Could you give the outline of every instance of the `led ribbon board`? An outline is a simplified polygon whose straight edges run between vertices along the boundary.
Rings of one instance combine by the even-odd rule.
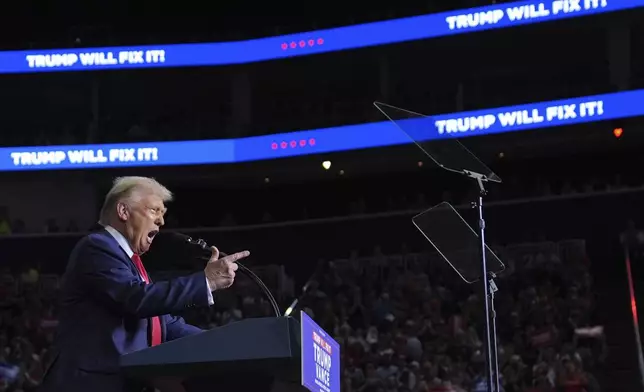
[[[530,0],[399,19],[246,41],[216,43],[69,49],[14,51],[0,52],[0,73],[27,73],[137,68],[211,66],[247,63],[323,53],[446,36],[456,34],[502,28],[637,8],[644,6],[644,0],[560,0],[540,1]]]
[[[191,141],[34,147],[10,147],[0,148],[0,171],[110,168],[127,167],[188,165],[245,162],[323,153],[391,146],[411,143],[410,139],[389,121],[235,139]],[[426,140],[454,137],[464,137],[536,129],[590,122],[644,115],[644,90],[631,91],[483,110],[433,116],[425,119],[413,119],[404,121],[418,121],[419,126],[427,128]]]

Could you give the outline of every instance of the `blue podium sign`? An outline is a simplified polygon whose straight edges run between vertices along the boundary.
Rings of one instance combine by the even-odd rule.
[[[301,311],[301,357],[302,385],[312,392],[340,392],[340,377],[341,373],[340,364],[340,347],[337,342],[308,316],[305,312]]]

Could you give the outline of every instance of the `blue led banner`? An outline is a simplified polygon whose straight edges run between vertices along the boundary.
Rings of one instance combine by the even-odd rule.
[[[62,146],[0,148],[0,171],[106,168],[210,164],[255,161],[322,153],[391,146],[411,143],[410,139],[389,121],[235,139],[194,141]],[[465,137],[543,128],[574,124],[644,115],[644,90],[632,91],[484,110],[432,116],[428,119],[413,119],[404,121],[417,121],[419,126],[427,127],[426,141],[449,137]]]
[[[247,63],[344,50],[446,36],[455,34],[487,30],[630,9],[644,6],[644,0],[559,0],[541,1],[529,0],[441,13],[282,36],[235,42],[193,44],[46,50],[12,51],[0,52],[0,73],[22,73],[165,67],[210,66]]]

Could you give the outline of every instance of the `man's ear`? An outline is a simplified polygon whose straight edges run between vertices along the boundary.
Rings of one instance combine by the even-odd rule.
[[[118,203],[116,209],[117,207],[117,215],[119,219],[119,220],[124,222],[128,220],[130,213],[129,209],[127,205],[123,203]]]

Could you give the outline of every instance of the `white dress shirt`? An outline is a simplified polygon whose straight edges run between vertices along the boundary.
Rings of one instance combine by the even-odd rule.
[[[119,245],[126,253],[131,260],[134,253],[129,244],[123,235],[119,231],[108,225],[104,227],[108,233],[116,240]],[[208,290],[207,289],[208,301],[209,305],[214,305],[214,300],[210,286],[208,281],[206,278],[206,283]]]

